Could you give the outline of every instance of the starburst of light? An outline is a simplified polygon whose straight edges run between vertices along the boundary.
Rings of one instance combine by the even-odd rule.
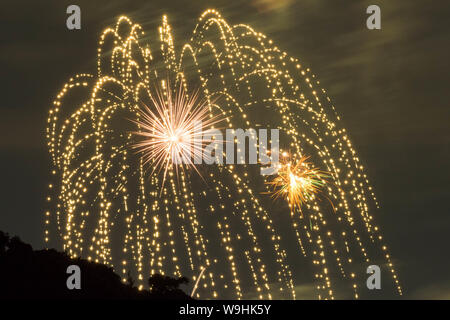
[[[319,193],[321,188],[326,185],[326,179],[330,176],[325,172],[323,172],[318,169],[313,167],[312,163],[308,162],[307,161],[309,157],[303,155],[297,162],[292,162],[288,154],[284,153],[279,165],[279,167],[276,177],[266,182],[266,183],[272,190],[272,197],[277,198],[285,198],[289,203],[292,213],[297,208],[302,214],[302,206],[309,200],[313,200],[315,195]]]
[[[184,165],[194,169],[200,174],[195,165],[195,159],[202,159],[211,155],[203,154],[204,145],[212,142],[211,130],[221,119],[216,116],[211,116],[207,99],[199,102],[197,90],[189,97],[181,83],[173,95],[170,81],[162,81],[161,89],[156,89],[156,96],[150,95],[152,106],[143,105],[138,110],[140,120],[134,121],[141,130],[133,133],[143,138],[132,146],[142,153],[144,164],[151,163],[152,173],[164,170],[162,185],[164,184],[168,170],[174,167],[178,174],[178,167]],[[221,141],[214,141],[220,144]]]

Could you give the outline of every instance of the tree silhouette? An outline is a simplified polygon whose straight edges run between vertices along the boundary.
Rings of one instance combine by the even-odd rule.
[[[159,294],[166,294],[181,291],[179,288],[180,285],[189,283],[188,278],[184,277],[177,278],[177,279],[169,277],[164,275],[158,274],[154,274],[149,278],[148,282],[149,288],[152,293]]]
[[[134,280],[131,275],[131,273],[129,270],[127,273],[127,283],[130,287],[134,287],[135,282],[134,281]]]
[[[33,251],[31,246],[23,242],[17,237],[10,238],[8,234],[0,231],[0,299],[36,298],[43,299],[94,299],[98,298],[127,299],[138,299],[142,300],[153,299],[192,299],[178,288],[180,284],[189,282],[187,278],[173,278],[159,275],[150,278],[149,282],[154,290],[139,290],[135,287],[130,271],[128,274],[127,283],[123,282],[119,275],[115,274],[111,267],[78,258],[71,259],[66,253],[57,252],[53,249]],[[69,276],[66,272],[69,265],[76,265],[80,267],[81,273],[81,290],[69,290],[66,285],[66,281]]]

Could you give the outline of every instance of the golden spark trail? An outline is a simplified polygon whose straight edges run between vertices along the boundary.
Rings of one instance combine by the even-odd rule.
[[[73,257],[81,256],[114,267],[126,282],[128,270],[137,278],[136,283],[143,289],[149,276],[156,273],[193,278],[204,267],[195,298],[296,298],[297,275],[310,271],[296,268],[290,263],[303,254],[312,265],[318,297],[322,299],[338,297],[351,292],[356,299],[360,293],[358,283],[365,283],[367,269],[359,266],[373,262],[382,253],[382,262],[392,274],[393,284],[401,295],[401,288],[389,253],[373,217],[378,204],[358,155],[331,101],[315,76],[296,59],[279,49],[270,39],[246,25],[229,25],[216,10],[207,10],[200,17],[190,39],[176,53],[174,36],[165,15],[159,30],[159,45],[151,49],[143,29],[126,17],[120,17],[114,27],[108,28],[101,34],[97,52],[97,72],[93,74],[77,74],[68,81],[57,95],[49,112],[47,127],[47,142],[53,165],[48,201],[50,209],[45,215],[45,240],[50,247],[62,241],[64,249]],[[261,177],[258,165],[195,165],[179,170],[173,159],[183,154],[188,146],[179,144],[180,133],[192,136],[194,119],[210,122],[204,129],[213,128],[216,120],[221,118],[226,128],[276,128],[280,130],[280,147],[296,155],[308,155],[311,163],[330,175],[320,192],[336,206],[334,211],[329,201],[319,201],[311,188],[307,194],[290,195],[291,206],[275,204],[266,193],[273,191],[268,183],[275,177]],[[342,290],[332,286],[338,277],[348,285]],[[302,205],[302,215],[290,213],[296,203]],[[285,243],[290,231],[297,243]],[[174,120],[173,114],[184,114],[185,121]],[[136,144],[148,152],[136,153]],[[176,134],[168,134],[172,128],[182,129]]]

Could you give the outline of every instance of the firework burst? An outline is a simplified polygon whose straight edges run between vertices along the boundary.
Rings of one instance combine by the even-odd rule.
[[[165,16],[159,31],[159,44],[152,51],[142,28],[126,17],[120,17],[115,26],[105,30],[99,39],[97,73],[79,74],[70,79],[59,92],[49,113],[47,128],[47,141],[53,164],[48,200],[50,209],[45,213],[45,240],[49,247],[61,245],[72,256],[80,256],[112,266],[125,280],[130,270],[139,286],[143,288],[149,275],[157,273],[192,278],[196,285],[195,298],[296,298],[295,286],[305,269],[293,266],[291,257],[303,254],[312,267],[318,297],[325,299],[350,293],[357,298],[366,278],[366,268],[359,267],[379,260],[391,274],[393,287],[401,294],[401,288],[389,253],[373,217],[378,204],[358,155],[330,99],[315,76],[295,58],[280,50],[269,38],[246,25],[229,25],[216,10],[207,10],[200,17],[190,40],[176,47],[171,28]],[[207,183],[200,180],[194,169],[180,170],[176,178],[176,162],[198,149],[190,143],[197,134],[192,122],[200,118],[212,124],[219,115],[229,128],[279,128],[281,143],[295,155],[310,155],[315,165],[330,173],[329,181],[323,186],[324,176],[303,160],[285,163],[272,185],[280,196],[288,198],[292,208],[300,208],[309,221],[275,206],[261,194],[264,178],[249,165],[211,165],[200,168]],[[159,94],[150,94],[151,89],[162,82],[161,73],[174,83]],[[318,189],[335,204],[335,210],[315,195]],[[333,280],[346,281],[346,289],[335,290]],[[131,145],[138,146],[139,155],[129,150]],[[154,171],[150,176],[144,165],[150,166]],[[182,86],[183,92],[169,92]],[[198,97],[194,94],[192,88],[199,88]]]
[[[329,176],[326,172],[323,172],[318,169],[313,167],[312,163],[308,162],[307,163],[308,157],[304,156],[295,162],[291,162],[289,154],[283,154],[282,160],[280,162],[277,174],[273,179],[267,181],[266,183],[272,190],[271,194],[273,198],[285,198],[289,203],[292,214],[297,208],[302,216],[302,207],[304,203],[315,199],[315,195],[319,193],[321,188],[325,186],[326,180]]]
[[[169,81],[162,81],[162,90],[156,90],[156,97],[150,96],[153,109],[144,104],[138,111],[140,118],[136,123],[141,130],[133,133],[144,138],[132,146],[143,154],[144,165],[150,163],[152,173],[164,170],[162,185],[164,184],[168,170],[174,167],[177,174],[179,165],[193,168],[200,174],[195,167],[194,159],[203,159],[203,146],[213,141],[210,131],[221,119],[211,116],[208,101],[198,101],[198,92],[194,92],[189,98],[181,84],[173,97]],[[220,140],[215,143],[222,143]]]

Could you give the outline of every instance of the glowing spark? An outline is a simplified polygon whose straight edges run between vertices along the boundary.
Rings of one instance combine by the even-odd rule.
[[[207,268],[202,267],[201,270],[200,274],[199,274],[198,278],[195,283],[195,284],[191,293],[191,297],[193,297],[194,294],[197,289],[198,285],[199,282],[203,274],[206,269]]]

